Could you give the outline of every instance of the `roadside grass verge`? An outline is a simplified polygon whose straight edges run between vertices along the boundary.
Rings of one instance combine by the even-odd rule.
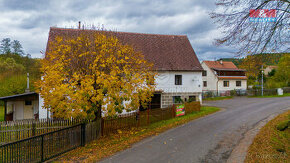
[[[245,163],[272,162],[286,162],[290,160],[289,158],[290,154],[290,130],[289,126],[290,120],[290,109],[282,114],[279,115],[264,126],[256,136],[251,146],[249,147],[247,157],[246,155]],[[282,127],[286,124],[288,123],[288,128]],[[279,130],[284,129],[283,132]]]
[[[279,97],[285,97],[290,96],[290,93],[285,93],[282,95],[273,95],[259,96],[247,96],[250,98],[266,98]]]
[[[56,162],[94,162],[110,156],[117,152],[121,151],[128,148],[133,144],[140,141],[145,138],[150,136],[157,135],[167,130],[178,126],[186,123],[195,119],[211,114],[220,110],[219,108],[215,107],[209,107],[205,106],[201,107],[201,111],[191,113],[184,116],[179,117],[167,120],[154,123],[148,126],[137,128],[133,128],[126,130],[118,130],[118,133],[105,136],[88,144],[84,147],[81,147],[74,150],[65,154],[57,159]]]
[[[3,121],[4,121],[4,106],[0,106],[0,122]]]
[[[231,99],[234,97],[232,96],[223,96],[221,97],[213,97],[204,99],[203,101],[213,101],[220,100]]]

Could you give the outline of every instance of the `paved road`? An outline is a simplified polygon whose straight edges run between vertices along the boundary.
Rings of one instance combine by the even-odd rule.
[[[285,110],[290,107],[290,97],[276,98],[252,98],[241,97],[228,100],[209,102],[205,104],[224,108],[224,110],[203,118],[191,122],[154,137],[148,138],[134,145],[130,148],[102,161],[103,162],[126,163],[148,163],[163,162],[167,163],[212,162],[226,162],[232,150],[243,137],[244,133],[252,128],[261,121],[271,115],[283,112]]]

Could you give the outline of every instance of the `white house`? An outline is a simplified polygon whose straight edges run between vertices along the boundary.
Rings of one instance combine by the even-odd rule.
[[[159,74],[156,79],[156,90],[150,104],[150,108],[164,108],[180,102],[180,100],[187,101],[189,100],[194,101],[201,101],[202,87],[202,75],[203,69],[186,35],[168,35],[152,34],[134,33],[122,32],[102,31],[105,34],[116,36],[123,44],[131,45],[135,50],[140,52],[144,55],[145,59],[154,64],[154,68]],[[43,104],[43,100],[36,92],[29,92],[27,93],[12,96],[2,97],[0,98],[5,104],[5,119],[8,120],[37,119],[50,118],[51,116],[50,112],[42,108]],[[76,38],[81,34],[85,34],[92,35],[100,31],[94,30],[74,29],[50,28],[46,52],[49,48],[50,42],[55,41],[56,36],[60,36],[64,39],[68,39]]]
[[[103,34],[116,37],[124,44],[131,45],[135,50],[140,52],[144,55],[145,59],[154,64],[154,68],[159,74],[156,80],[157,88],[151,103],[151,108],[163,108],[171,105],[181,99],[185,101],[190,99],[196,101],[201,101],[202,85],[202,72],[203,70],[195,53],[186,35],[171,35],[151,34],[108,31],[101,31]],[[81,34],[93,35],[100,31],[95,30],[77,29],[68,29],[51,27],[49,34],[47,52],[49,49],[50,42],[54,41],[58,35],[64,39],[72,39],[76,38]]]
[[[211,91],[215,94],[222,95],[227,95],[229,94],[231,90],[246,90],[247,88],[247,78],[245,74],[245,70],[241,69],[238,69],[232,62],[219,60],[221,61],[203,61],[201,64],[204,70],[203,75],[202,73],[203,87],[203,92]]]

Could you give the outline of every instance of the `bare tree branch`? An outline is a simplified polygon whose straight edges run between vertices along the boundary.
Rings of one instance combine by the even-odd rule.
[[[290,4],[289,0],[216,0],[216,4],[217,8],[211,15],[213,19],[218,25],[218,27],[222,30],[223,36],[215,40],[215,45],[221,45],[232,46],[238,48],[238,55],[252,54],[269,52],[273,51],[278,52],[284,52],[289,51],[289,43],[290,37],[288,32],[290,24],[290,19],[289,8]],[[276,9],[276,22],[250,22],[250,9],[256,10],[261,9]]]

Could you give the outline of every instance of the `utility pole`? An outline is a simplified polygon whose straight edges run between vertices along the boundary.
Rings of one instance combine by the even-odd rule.
[[[263,70],[263,64],[262,67],[262,79],[261,84],[262,82],[261,92],[262,97],[263,95],[263,75],[264,71]]]

